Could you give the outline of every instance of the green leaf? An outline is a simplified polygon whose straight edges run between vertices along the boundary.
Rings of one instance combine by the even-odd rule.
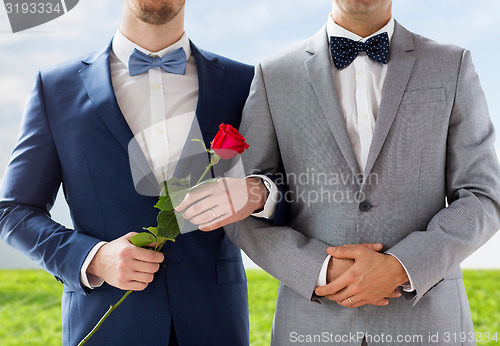
[[[156,242],[156,238],[153,234],[146,232],[141,232],[143,233],[139,233],[131,238],[130,241],[133,245],[140,247],[143,247],[155,242]]]
[[[154,207],[162,211],[170,211],[172,210],[182,203],[182,202],[189,191],[189,188],[185,188],[187,189],[177,190],[171,191],[169,195],[163,196],[160,197],[157,204]]]
[[[142,228],[145,230],[151,233],[155,236],[159,235],[158,234],[158,228],[154,227],[149,227],[147,228]]]
[[[180,234],[180,230],[184,225],[184,219],[180,216],[178,221],[174,211],[161,211],[158,215],[157,219],[158,225],[158,238],[174,239]]]
[[[196,185],[188,189],[188,192],[190,192],[196,189],[206,185],[208,184],[217,183],[217,182],[219,178],[212,178],[203,181]]]
[[[165,211],[173,210],[176,207],[182,202],[189,190],[191,177],[189,176],[182,179],[176,178],[172,178],[165,182],[164,181],[164,186],[157,204],[156,203],[155,208]]]

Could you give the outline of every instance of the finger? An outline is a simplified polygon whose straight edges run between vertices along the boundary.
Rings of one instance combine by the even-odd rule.
[[[164,259],[164,257],[163,253],[147,249],[136,247],[135,246],[132,253],[132,257],[137,260],[149,263],[162,263]]]
[[[128,233],[121,238],[128,240],[129,240],[133,237],[139,233],[136,232],[130,232]]]
[[[206,224],[211,222],[225,215],[225,213],[222,207],[213,207],[201,213],[190,219],[188,220],[192,223],[196,225]]]
[[[129,281],[124,284],[117,287],[123,290],[139,291],[143,291],[148,285],[147,283],[135,281]]]
[[[327,250],[328,254],[335,258],[358,259],[364,255],[364,253],[365,255],[367,250],[365,247],[357,246],[358,247],[350,246],[344,246],[340,247],[329,247]]]
[[[360,245],[370,250],[378,252],[382,250],[383,248],[383,244],[377,243],[364,243]]]
[[[130,277],[130,281],[134,281],[136,282],[148,284],[152,282],[154,279],[154,274],[148,273],[137,272],[133,272]]]
[[[324,286],[321,286],[315,289],[315,293],[319,296],[322,296],[333,295],[337,293],[341,290],[346,288],[348,284],[346,274],[345,276],[345,273],[339,277],[335,280],[328,284]]]
[[[153,274],[157,272],[158,271],[160,267],[160,263],[155,263],[145,262],[136,260],[131,263],[130,269],[131,267],[131,272],[133,273],[137,272],[138,273]]]
[[[352,297],[350,298],[352,302],[346,299],[339,302],[336,302],[340,305],[347,308],[357,308],[361,306],[365,305],[368,303],[364,300],[356,300],[356,298],[354,297]]]
[[[397,289],[395,290],[390,294],[385,298],[397,298],[401,297],[401,294],[399,290]]]
[[[350,303],[347,299],[342,301],[343,302],[338,302],[338,304],[344,307],[351,308],[356,308],[360,307],[364,305],[372,305],[382,307],[382,306],[386,306],[390,303],[388,299],[382,299],[378,301],[370,303],[365,300],[356,301],[351,298],[351,300],[354,303]]]
[[[361,244],[346,244],[341,247],[351,248],[362,247],[363,247],[373,251],[379,252],[380,251],[383,249],[383,244],[377,243],[365,243]]]
[[[228,214],[225,214],[220,217],[208,223],[199,225],[199,229],[204,232],[207,232],[215,230],[224,226],[228,224],[236,222],[236,221],[233,216]]]
[[[370,305],[379,306],[386,306],[391,302],[387,299],[386,298],[370,303]]]
[[[175,211],[180,212],[181,212],[196,202],[206,198],[207,197],[212,194],[212,189],[214,188],[210,185],[217,185],[215,184],[208,184],[208,185],[192,191],[187,194],[182,202],[175,209]]]
[[[355,294],[360,292],[355,292],[348,286],[345,288],[340,290],[336,293],[328,295],[328,299],[333,300],[339,302],[350,299],[354,302],[353,297],[357,295]],[[357,301],[363,298],[358,297]]]
[[[183,213],[183,217],[187,220],[189,220],[196,216],[197,216],[211,209],[216,207],[219,203],[208,196],[204,200],[200,200],[186,208]]]

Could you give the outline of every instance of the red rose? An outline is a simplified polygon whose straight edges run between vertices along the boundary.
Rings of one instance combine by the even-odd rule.
[[[211,147],[214,152],[223,159],[231,159],[240,154],[244,152],[244,150],[248,149],[249,145],[245,142],[245,138],[233,127],[231,125],[222,123],[219,127],[219,130],[212,142]]]

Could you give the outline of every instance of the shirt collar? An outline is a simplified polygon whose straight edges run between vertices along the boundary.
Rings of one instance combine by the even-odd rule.
[[[364,42],[370,38],[386,31],[389,37],[389,40],[391,40],[394,32],[395,24],[394,18],[392,16],[386,25],[376,32],[369,36],[364,38],[358,35],[347,30],[336,23],[333,19],[331,15],[329,15],[327,26],[327,33],[329,37],[333,36],[344,37],[355,41],[359,41]]]
[[[149,55],[154,54],[162,57],[175,50],[182,47],[186,54],[186,60],[191,56],[191,48],[189,40],[185,32],[179,41],[178,41],[172,45],[157,52],[151,52],[143,48],[127,39],[119,29],[113,37],[112,44],[112,50],[116,57],[128,68],[129,57],[135,48],[142,52]]]

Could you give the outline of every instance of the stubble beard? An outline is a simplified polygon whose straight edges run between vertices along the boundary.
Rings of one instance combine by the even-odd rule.
[[[133,4],[132,9],[138,19],[147,24],[156,25],[163,25],[169,22],[177,16],[183,8],[185,3],[185,0],[170,1],[163,1],[159,4],[155,5],[151,5],[147,3],[143,2],[139,0]]]

